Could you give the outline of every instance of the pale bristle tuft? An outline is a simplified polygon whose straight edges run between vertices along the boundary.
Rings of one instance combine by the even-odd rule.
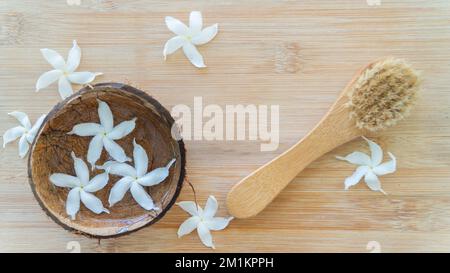
[[[355,119],[357,128],[366,129],[370,131],[375,131],[392,126],[409,114],[411,108],[416,100],[420,84],[420,80],[416,71],[404,61],[399,59],[389,58],[374,64],[369,68],[365,70],[352,86],[349,95],[350,100],[347,105],[350,109],[351,114],[351,118]]]

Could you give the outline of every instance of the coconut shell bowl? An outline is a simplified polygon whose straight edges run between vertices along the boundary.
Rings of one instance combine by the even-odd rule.
[[[154,223],[161,219],[173,205],[180,192],[185,174],[185,151],[183,141],[172,137],[172,127],[174,120],[166,109],[153,98],[146,93],[128,85],[116,83],[104,83],[83,88],[55,106],[47,116],[40,129],[32,145],[28,163],[28,174],[30,184],[35,196],[43,210],[56,222],[66,229],[89,236],[99,238],[113,237],[127,234]],[[125,137],[116,141],[132,159],[133,151],[133,138],[146,150],[149,160],[148,171],[163,166],[172,159],[176,159],[169,172],[169,176],[160,184],[145,188],[159,210],[145,210],[135,201],[128,191],[123,199],[112,207],[108,207],[108,196],[112,186],[121,178],[110,174],[108,184],[95,194],[109,210],[110,213],[96,214],[88,210],[82,203],[74,221],[66,212],[65,205],[69,189],[57,187],[50,182],[49,176],[54,173],[75,174],[73,160],[70,155],[72,151],[79,157],[86,160],[90,138],[68,134],[76,124],[90,122],[99,123],[99,118],[97,113],[98,103],[97,99],[105,102],[109,105],[114,117],[114,124],[137,117],[135,129]],[[104,149],[96,165],[100,165],[111,159]],[[90,178],[104,171],[103,170],[90,170]]]

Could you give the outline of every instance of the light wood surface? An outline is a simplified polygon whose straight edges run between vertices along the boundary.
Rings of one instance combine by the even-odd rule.
[[[363,140],[355,140],[319,158],[306,169],[258,217],[233,221],[226,230],[212,233],[218,251],[278,251],[301,252],[309,251],[368,252],[366,245],[372,241],[378,242],[383,252],[400,251],[450,251],[450,5],[448,1],[418,1],[382,0],[380,6],[368,6],[365,0],[289,1],[135,1],[81,0],[81,6],[68,6],[65,0],[21,1],[0,1],[0,133],[17,124],[7,113],[19,109],[29,114],[33,121],[60,100],[54,85],[36,94],[33,87],[40,74],[50,69],[38,50],[44,47],[53,48],[66,55],[74,38],[84,50],[80,70],[102,71],[104,75],[95,82],[111,81],[125,82],[147,91],[169,109],[178,104],[193,105],[193,96],[202,96],[204,104],[232,105],[261,104],[280,106],[280,144],[277,151],[260,153],[260,141],[187,141],[187,171],[202,206],[210,194],[215,195],[221,206],[218,215],[226,215],[225,198],[232,185],[290,147],[309,132],[322,117],[357,69],[371,60],[388,55],[407,59],[424,74],[424,91],[417,107],[408,119],[373,140],[398,157],[398,172],[381,178],[383,188],[389,195],[372,192],[362,183],[348,191],[343,190],[343,180],[354,171],[354,166],[335,160],[334,155],[344,155],[355,150],[368,150]],[[26,161],[18,158],[17,142],[0,151],[0,251],[36,251],[67,252],[68,242],[79,241],[82,252],[168,252],[213,251],[202,246],[195,232],[178,240],[176,233],[178,227],[188,216],[176,206],[157,224],[121,238],[97,241],[67,232],[46,216],[34,198],[27,181]],[[212,42],[199,48],[209,68],[202,70],[195,69],[179,51],[164,61],[162,55],[163,45],[172,35],[165,25],[164,16],[171,15],[186,22],[191,9],[203,11],[205,25],[219,23],[219,34]],[[190,188],[185,186],[178,200],[194,200]]]
[[[315,160],[329,152],[359,137],[374,137],[384,132],[405,118],[404,113],[410,113],[419,92],[421,81],[418,74],[401,59],[386,58],[368,63],[355,73],[352,79],[339,95],[335,102],[324,116],[309,133],[286,151],[253,172],[233,186],[227,196],[227,209],[233,216],[241,219],[255,216],[268,206],[290,182]],[[381,153],[380,163],[383,158]]]
[[[259,168],[233,186],[227,195],[226,203],[228,210],[232,216],[239,218],[247,218],[255,216],[268,206],[295,177],[310,164],[317,159],[327,153],[359,137],[365,136],[369,131],[357,128],[355,119],[351,117],[351,111],[347,104],[349,103],[349,98],[355,84],[362,75],[367,74],[366,71],[374,65],[375,61],[360,68],[354,75],[347,85],[341,92],[329,110],[313,129],[303,138],[284,152]]]

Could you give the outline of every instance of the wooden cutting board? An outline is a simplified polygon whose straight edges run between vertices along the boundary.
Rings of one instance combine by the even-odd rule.
[[[260,141],[187,141],[188,177],[195,187],[202,207],[209,195],[215,195],[221,205],[218,215],[226,215],[225,198],[230,187],[259,166],[288,148],[307,133],[319,120],[357,69],[373,59],[390,55],[408,59],[424,76],[423,92],[418,105],[408,120],[374,138],[384,149],[396,154],[398,161],[398,172],[380,178],[387,196],[371,191],[362,183],[348,191],[343,190],[343,180],[354,171],[354,166],[335,160],[334,155],[344,155],[355,150],[368,151],[365,142],[359,139],[322,157],[301,173],[263,213],[251,219],[233,221],[227,230],[212,233],[218,251],[359,252],[378,250],[385,252],[410,251],[450,251],[450,5],[448,1],[419,1],[381,0],[381,5],[370,5],[364,0],[290,1],[145,1],[81,0],[81,5],[68,5],[65,0],[53,1],[9,1],[0,2],[0,134],[17,123],[6,114],[16,109],[28,113],[33,121],[59,101],[56,84],[36,94],[33,88],[40,74],[50,69],[38,49],[46,47],[55,49],[66,55],[75,38],[84,52],[79,71],[100,71],[105,74],[95,82],[125,82],[147,91],[169,109],[178,104],[193,106],[194,96],[202,96],[204,105],[216,104],[225,109],[225,105],[280,105],[280,146],[275,152],[260,152]],[[121,238],[97,241],[67,232],[46,216],[34,198],[27,181],[26,161],[18,158],[17,142],[0,151],[0,251],[65,252],[78,242],[82,252],[169,252],[213,251],[202,246],[195,232],[178,240],[176,233],[178,227],[188,216],[175,206],[158,224]],[[186,22],[191,9],[203,11],[205,25],[219,23],[220,32],[213,42],[199,48],[209,68],[200,70],[193,67],[180,51],[171,55],[165,63],[162,56],[163,45],[172,35],[165,25],[164,16],[171,15]],[[194,200],[189,187],[184,187],[178,200]]]

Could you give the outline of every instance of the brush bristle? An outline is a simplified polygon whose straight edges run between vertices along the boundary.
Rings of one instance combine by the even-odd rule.
[[[356,120],[356,126],[361,129],[366,129],[370,131],[375,131],[389,127],[394,125],[408,115],[416,99],[420,84],[420,80],[418,74],[405,61],[398,59],[390,58],[373,64],[370,68],[365,70],[352,86],[349,95],[349,101],[347,106],[350,107],[351,117]]]

